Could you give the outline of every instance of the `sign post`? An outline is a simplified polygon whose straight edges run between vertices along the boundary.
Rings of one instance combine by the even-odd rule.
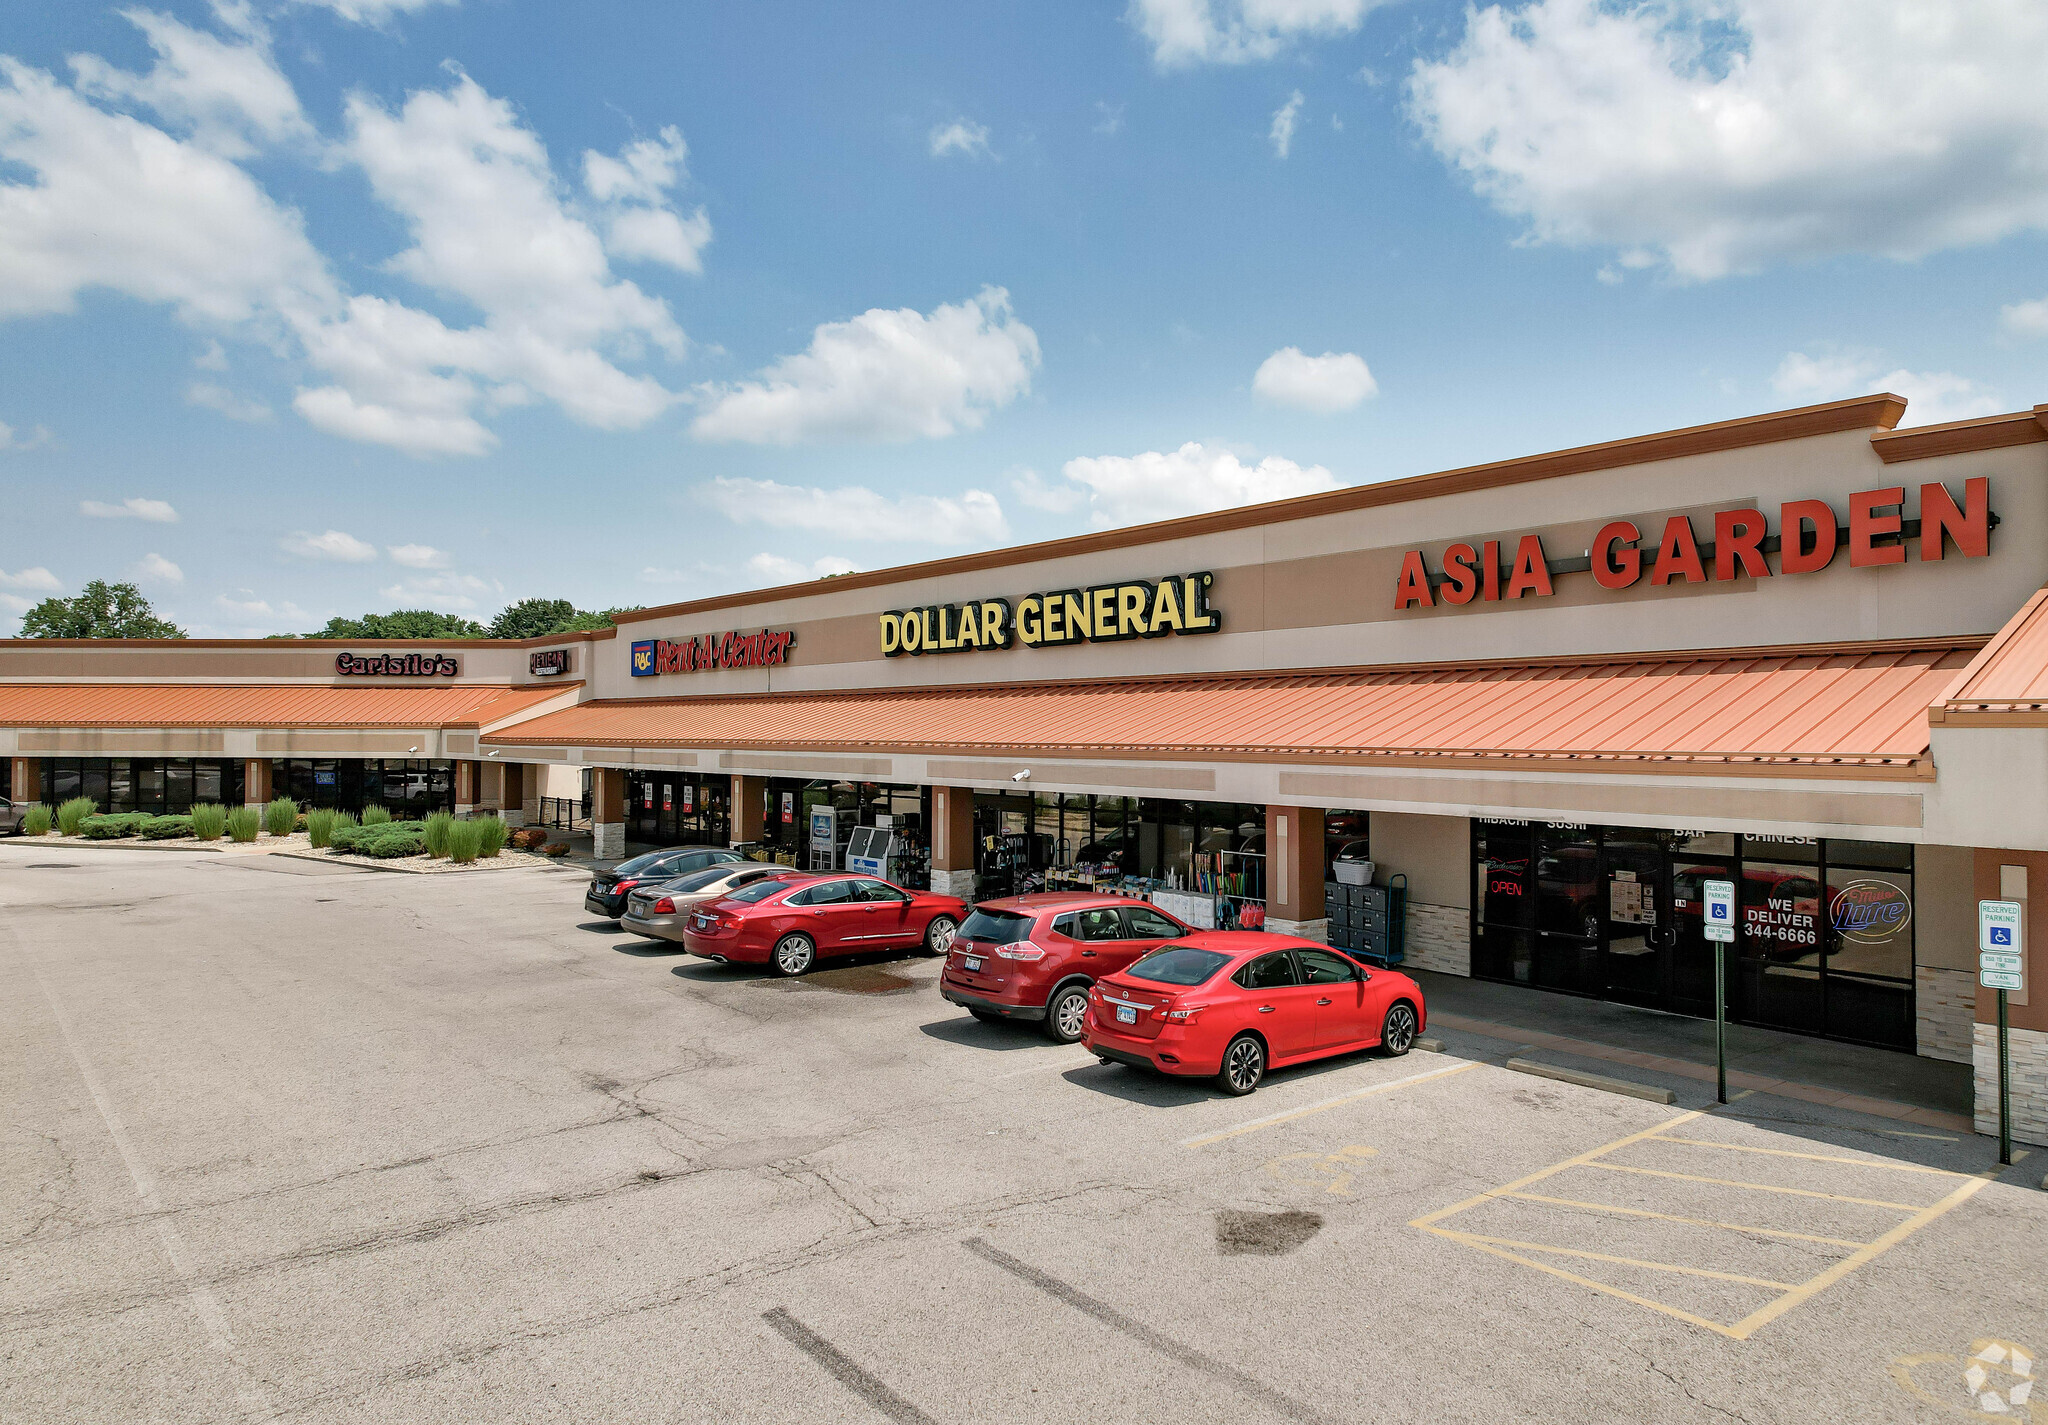
[[[2023,988],[2023,906],[2019,901],[1985,900],[1979,902],[1980,985],[1996,990],[1999,1103],[1999,1161],[2002,1166],[2011,1164],[2008,1001],[2008,991]]]
[[[1731,880],[1713,879],[1702,882],[1704,901],[1703,933],[1712,950],[1714,966],[1715,1035],[1718,1103],[1727,1104],[1725,1041],[1725,946],[1734,941],[1734,884]]]

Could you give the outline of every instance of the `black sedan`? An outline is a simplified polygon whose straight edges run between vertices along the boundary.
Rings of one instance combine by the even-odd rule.
[[[624,913],[629,892],[638,885],[666,880],[715,865],[741,862],[747,859],[731,849],[705,846],[683,846],[642,854],[594,875],[586,894],[585,905],[587,910],[616,920]]]

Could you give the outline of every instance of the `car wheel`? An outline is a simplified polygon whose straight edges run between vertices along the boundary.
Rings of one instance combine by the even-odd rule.
[[[1398,1002],[1389,1009],[1383,1024],[1381,1047],[1389,1057],[1398,1057],[1406,1054],[1416,1039],[1417,1021],[1414,1009],[1405,1002]]]
[[[924,949],[929,955],[944,956],[950,950],[958,925],[950,916],[938,915],[930,922],[924,936]]]
[[[817,957],[815,944],[809,936],[799,933],[793,933],[785,936],[776,943],[771,958],[771,966],[777,974],[787,977],[800,976],[814,967]]]
[[[1232,1040],[1226,1049],[1217,1081],[1223,1091],[1232,1096],[1243,1096],[1252,1093],[1262,1080],[1266,1069],[1266,1051],[1255,1035],[1243,1034]]]
[[[1055,1043],[1070,1044],[1080,1039],[1088,1004],[1088,994],[1085,986],[1071,985],[1059,990],[1048,1004],[1044,1028],[1046,1033]]]

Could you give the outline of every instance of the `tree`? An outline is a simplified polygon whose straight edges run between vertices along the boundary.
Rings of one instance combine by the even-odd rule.
[[[366,614],[359,619],[334,618],[320,631],[310,637],[340,640],[384,639],[389,640],[415,640],[448,638],[479,639],[489,636],[482,625],[459,616],[427,610],[401,610],[386,614]]]
[[[183,639],[185,631],[157,616],[149,603],[133,583],[108,584],[100,579],[86,584],[78,596],[68,599],[53,597],[43,600],[23,615],[20,636],[24,638],[77,639]]]
[[[528,598],[509,605],[498,614],[490,626],[487,637],[501,639],[524,639],[542,637],[565,632],[596,630],[613,627],[613,615],[630,610],[618,608],[597,612],[578,610],[568,600]]]

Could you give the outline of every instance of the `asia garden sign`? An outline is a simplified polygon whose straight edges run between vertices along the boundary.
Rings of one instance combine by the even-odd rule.
[[[1222,627],[1222,615],[1208,604],[1214,575],[1207,571],[1025,595],[1015,600],[999,597],[888,611],[879,615],[880,649],[885,657],[1062,646],[1216,632]]]
[[[1690,515],[1671,515],[1653,541],[1634,521],[1616,520],[1602,526],[1583,556],[1553,558],[1537,533],[1518,536],[1511,556],[1503,563],[1504,540],[1454,542],[1443,549],[1434,571],[1421,549],[1405,553],[1395,588],[1394,610],[1549,597],[1557,575],[1590,572],[1601,589],[1623,591],[1646,579],[1653,586],[1813,573],[1829,568],[1846,544],[1853,569],[1906,563],[1908,542],[1917,540],[1919,561],[1942,561],[1950,545],[1964,558],[1986,558],[1997,517],[1991,512],[1988,477],[1966,479],[1960,506],[1942,482],[1920,485],[1917,517],[1906,518],[1905,486],[1868,490],[1849,495],[1846,527],[1826,500],[1802,499],[1781,504],[1775,533],[1763,510],[1752,508],[1715,512],[1709,539],[1703,543]],[[1775,571],[1765,556],[1777,555]]]

